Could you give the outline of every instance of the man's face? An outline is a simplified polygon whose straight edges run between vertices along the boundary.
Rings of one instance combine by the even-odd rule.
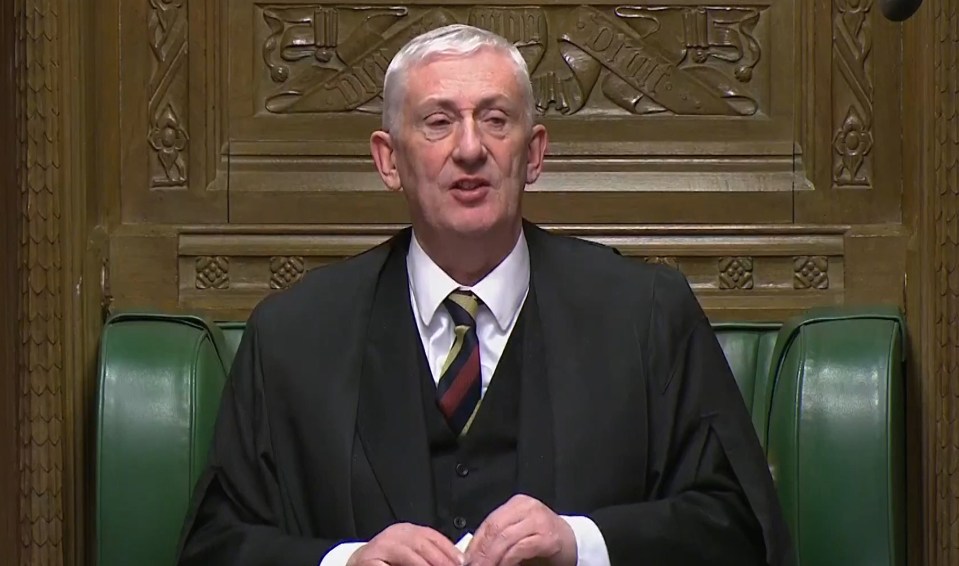
[[[440,56],[409,70],[397,128],[388,134],[377,132],[371,141],[374,157],[384,181],[390,189],[405,191],[415,228],[438,235],[449,234],[481,236],[495,230],[513,230],[521,224],[520,202],[525,185],[534,182],[539,176],[547,143],[545,128],[539,125],[532,127],[526,114],[524,98],[514,66],[508,56],[489,49],[482,49],[472,55],[464,57]]]

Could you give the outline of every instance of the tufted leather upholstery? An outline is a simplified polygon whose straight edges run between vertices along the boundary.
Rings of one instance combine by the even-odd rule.
[[[723,323],[713,324],[764,447],[802,565],[902,566],[905,562],[903,323],[895,309],[860,310],[843,308],[811,311],[782,325],[763,323]],[[192,489],[203,464],[226,375],[244,327],[242,321],[213,324],[196,317],[145,313],[116,315],[107,322],[102,336],[98,386],[96,460],[96,562],[103,566],[172,564],[176,543]]]

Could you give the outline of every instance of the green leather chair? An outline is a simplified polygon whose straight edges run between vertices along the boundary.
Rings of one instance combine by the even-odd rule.
[[[904,391],[904,325],[896,309],[840,309],[815,310],[783,324],[719,323],[714,326],[760,437],[803,566],[900,566],[905,564]],[[211,323],[198,317],[143,313],[117,314],[107,321],[102,335],[98,387],[96,461],[96,562],[102,566],[165,566],[173,563],[177,540],[193,487],[203,466],[218,407],[219,397],[244,326],[242,322]]]

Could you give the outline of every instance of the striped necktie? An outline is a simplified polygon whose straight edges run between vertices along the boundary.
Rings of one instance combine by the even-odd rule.
[[[466,434],[479,406],[481,390],[480,349],[477,334],[475,317],[479,307],[479,299],[471,292],[458,290],[451,293],[443,303],[450,314],[455,326],[454,331],[455,335],[452,347],[444,363],[437,389],[437,402],[450,427],[457,435],[462,436]]]

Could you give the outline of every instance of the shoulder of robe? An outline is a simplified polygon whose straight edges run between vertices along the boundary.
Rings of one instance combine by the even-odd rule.
[[[346,317],[354,316],[357,308],[362,305],[367,294],[371,296],[379,273],[389,253],[392,239],[355,256],[309,270],[297,281],[285,289],[271,293],[257,304],[250,317],[247,325],[255,325],[258,331],[267,331],[274,334],[283,330],[292,331],[315,325],[316,322],[333,323]]]

